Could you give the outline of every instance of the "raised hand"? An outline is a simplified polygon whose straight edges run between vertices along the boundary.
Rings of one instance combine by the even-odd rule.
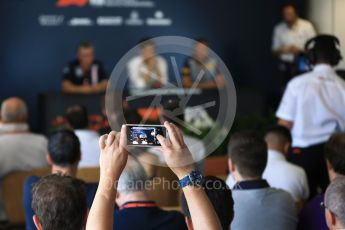
[[[165,121],[164,125],[168,131],[169,139],[162,136],[158,134],[157,138],[160,143],[162,147],[162,151],[167,164],[169,166],[179,179],[183,178],[185,176],[190,173],[194,169],[194,165],[189,164],[193,161],[192,156],[189,150],[184,142],[183,137],[181,131],[173,124]]]

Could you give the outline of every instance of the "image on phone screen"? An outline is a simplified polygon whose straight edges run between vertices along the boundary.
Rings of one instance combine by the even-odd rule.
[[[158,133],[159,134],[166,138],[166,129],[164,126],[158,125],[126,125],[127,127],[127,141],[128,145],[145,147],[154,146],[161,146],[157,138]]]

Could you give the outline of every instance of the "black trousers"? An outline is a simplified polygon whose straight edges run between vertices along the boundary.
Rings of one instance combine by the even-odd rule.
[[[304,148],[293,148],[291,153],[289,155],[289,161],[304,168],[305,172],[306,172],[310,191],[310,198],[311,198],[318,194],[318,189],[321,189],[321,192],[325,192],[326,189],[329,183],[329,179],[328,174],[326,163],[324,156],[324,143]]]

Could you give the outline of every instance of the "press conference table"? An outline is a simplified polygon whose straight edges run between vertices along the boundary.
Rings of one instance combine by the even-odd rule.
[[[186,106],[194,106],[203,105],[215,101],[214,105],[207,108],[207,110],[211,117],[216,118],[218,113],[219,98],[219,94],[217,90],[204,90],[196,89],[192,90],[184,89],[156,89],[154,90],[148,90],[142,91],[138,90],[129,92],[123,92],[123,99],[127,100],[128,104],[131,109],[146,108],[150,106],[153,100],[157,95],[161,96],[162,101],[170,99],[177,99],[187,94],[191,94]],[[41,126],[40,131],[47,133],[51,125],[52,120],[58,116],[64,114],[67,107],[77,104],[85,105],[88,110],[89,114],[102,114],[101,101],[104,100],[104,94],[83,95],[81,94],[64,94],[60,92],[50,92],[46,93],[39,94],[39,117]]]

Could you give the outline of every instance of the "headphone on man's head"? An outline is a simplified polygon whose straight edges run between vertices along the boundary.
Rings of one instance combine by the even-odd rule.
[[[339,39],[336,37],[332,35],[319,35],[313,38],[312,38],[306,42],[305,47],[305,56],[308,60],[309,64],[314,65],[316,64],[319,54],[320,50],[325,53],[329,54],[328,57],[329,60],[331,65],[333,66],[337,65],[342,58],[340,51],[338,48],[340,45]]]

